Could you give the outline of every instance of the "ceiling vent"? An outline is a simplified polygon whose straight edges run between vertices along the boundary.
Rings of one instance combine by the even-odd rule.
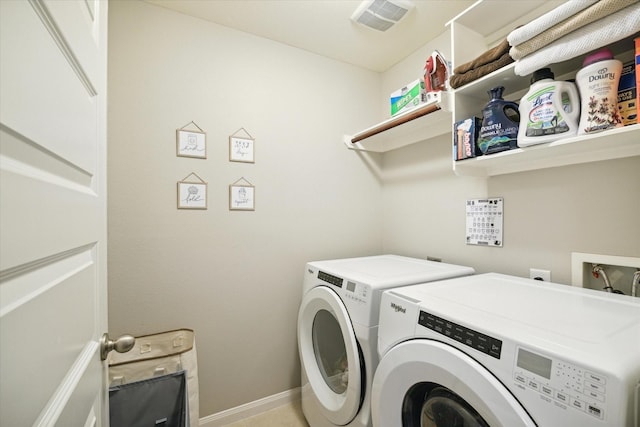
[[[351,17],[353,21],[373,29],[380,31],[385,31],[401,21],[413,7],[412,2],[405,0],[364,0]]]

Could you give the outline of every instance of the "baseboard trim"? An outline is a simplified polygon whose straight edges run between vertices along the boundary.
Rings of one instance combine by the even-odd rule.
[[[289,390],[248,403],[232,408],[201,418],[199,423],[200,427],[221,427],[264,412],[295,401],[301,399],[301,390],[299,387],[294,389]]]

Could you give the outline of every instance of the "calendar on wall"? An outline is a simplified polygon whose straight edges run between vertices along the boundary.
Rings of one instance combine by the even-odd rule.
[[[490,246],[499,247],[503,247],[503,198],[488,198],[486,199],[471,199],[466,201],[466,243],[470,245]]]

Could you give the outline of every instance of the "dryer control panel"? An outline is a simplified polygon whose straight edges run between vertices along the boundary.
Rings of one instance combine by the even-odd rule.
[[[361,303],[366,303],[368,300],[368,296],[370,293],[367,286],[351,281],[347,281],[345,289],[345,297],[354,301]]]
[[[344,281],[345,280],[337,276],[332,275],[323,271],[318,271],[318,278],[323,281],[340,288],[342,288]]]
[[[607,378],[599,373],[568,362],[550,358],[518,346],[514,369],[514,381],[519,387],[539,393],[545,401],[566,410],[577,410],[601,420],[605,420],[606,412],[606,400]]]
[[[366,304],[368,301],[371,293],[368,286],[321,271],[318,271],[317,278],[342,290],[338,292],[340,296],[349,301],[360,304]]]

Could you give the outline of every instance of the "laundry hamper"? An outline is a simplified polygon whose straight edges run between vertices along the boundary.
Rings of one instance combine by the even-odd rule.
[[[137,337],[134,347],[126,353],[110,352],[108,357],[110,389],[110,411],[116,426],[135,427],[137,422],[147,422],[139,425],[155,425],[166,427],[197,427],[199,423],[199,395],[195,338],[194,330],[181,329]],[[128,417],[133,418],[129,425]]]

